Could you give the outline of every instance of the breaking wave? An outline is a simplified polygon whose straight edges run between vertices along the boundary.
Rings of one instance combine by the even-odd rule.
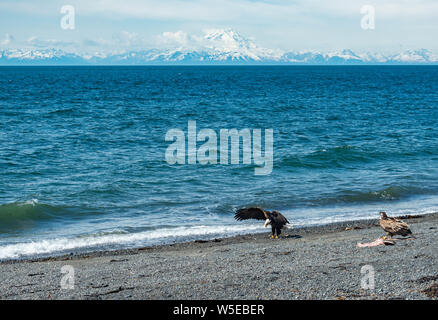
[[[55,220],[63,220],[77,217],[81,217],[92,214],[92,210],[81,208],[82,209],[64,206],[59,206],[41,203],[36,199],[30,199],[32,200],[25,201],[2,204],[0,206],[0,232],[5,232],[12,231],[16,228],[31,223],[35,224],[46,221]]]
[[[0,260],[20,258],[68,253],[69,251],[79,252],[84,251],[103,250],[108,249],[110,245],[112,250],[120,248],[129,248],[155,244],[164,244],[168,243],[201,239],[210,239],[216,237],[225,235],[231,237],[239,234],[252,233],[265,230],[261,225],[239,225],[237,226],[203,226],[181,227],[169,228],[156,230],[125,234],[120,231],[101,235],[93,235],[71,238],[59,238],[5,245],[0,247]]]

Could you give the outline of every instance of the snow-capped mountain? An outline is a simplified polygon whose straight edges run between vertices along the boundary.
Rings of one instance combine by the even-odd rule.
[[[61,50],[57,49],[39,49],[35,50],[31,49],[12,49],[8,50],[0,50],[0,65],[9,65],[24,64],[28,65],[49,64],[82,64],[86,63],[85,59],[81,56],[77,54],[65,52]]]
[[[391,57],[391,61],[396,61],[408,63],[422,63],[437,62],[438,60],[438,55],[434,54],[429,51],[425,49],[422,49],[418,50],[411,50],[396,54]]]
[[[305,51],[297,52],[290,52],[283,54],[281,61],[296,64],[438,64],[438,56],[425,49],[415,50],[417,51],[411,50],[400,53],[386,55],[379,53],[356,53],[351,50],[347,49],[342,51],[330,52]]]
[[[279,51],[263,48],[256,45],[253,41],[243,37],[238,33],[230,29],[225,30],[213,30],[207,31],[205,35],[204,34],[205,51],[209,53],[211,60],[216,61],[277,61],[281,59],[282,53]]]
[[[253,40],[249,39],[230,29],[224,30],[209,30],[201,37],[194,37],[191,45],[179,44],[174,48],[142,50],[108,54],[99,52],[83,54],[71,53],[56,49],[10,49],[0,50],[0,65],[107,65],[152,65],[181,64],[275,64],[307,64],[311,65],[324,64],[438,64],[438,55],[424,49],[408,51],[386,55],[379,53],[356,53],[351,50],[347,49],[341,51],[325,52],[310,50],[305,51],[287,52],[260,47]]]

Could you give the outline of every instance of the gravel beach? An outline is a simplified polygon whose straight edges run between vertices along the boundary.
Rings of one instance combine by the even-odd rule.
[[[394,246],[383,246],[364,248],[357,248],[357,242],[370,242],[385,234],[376,220],[341,223],[315,227],[287,230],[280,240],[269,239],[269,232],[261,234],[240,236],[209,241],[200,241],[120,251],[106,252],[22,261],[4,261],[0,263],[0,299],[7,299],[436,299],[438,295],[438,214],[408,217],[407,221],[417,239],[398,240]],[[61,289],[61,281],[66,275],[60,271],[66,265],[74,267],[74,289]],[[374,289],[361,289],[361,281],[368,279],[370,267],[361,270],[363,266],[371,266],[374,271]]]

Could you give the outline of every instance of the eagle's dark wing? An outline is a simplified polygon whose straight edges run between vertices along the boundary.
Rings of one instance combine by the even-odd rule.
[[[289,222],[286,217],[284,217],[281,213],[277,212],[273,212],[272,214],[275,220],[276,224],[282,227],[287,224],[289,224]]]
[[[235,219],[239,221],[242,220],[251,219],[264,220],[268,219],[268,215],[267,214],[263,209],[257,207],[254,207],[250,208],[245,208],[237,210],[235,214]]]

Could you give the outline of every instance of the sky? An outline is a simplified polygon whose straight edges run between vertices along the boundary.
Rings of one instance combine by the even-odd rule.
[[[438,0],[432,0],[278,0],[121,0],[0,0],[0,49],[23,48],[55,48],[73,52],[108,52],[162,48],[184,44],[189,40],[202,36],[205,29],[231,29],[256,42],[258,46],[287,51],[312,50],[336,50],[347,49],[387,53],[424,48],[438,53]],[[61,12],[61,8],[67,5],[74,7],[74,29],[61,28],[61,21],[66,14]],[[365,15],[360,9],[364,6],[372,6],[374,10],[374,29],[363,29],[360,24]]]

